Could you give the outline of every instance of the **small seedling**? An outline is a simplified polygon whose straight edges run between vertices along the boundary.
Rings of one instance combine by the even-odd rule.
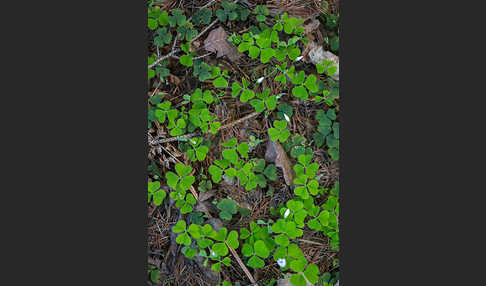
[[[303,199],[309,198],[309,193],[314,196],[318,194],[319,185],[318,181],[314,179],[319,166],[317,163],[310,163],[312,159],[312,155],[300,155],[298,158],[298,162],[301,164],[296,164],[293,168],[296,174],[296,178],[294,179],[293,183],[301,186],[297,186],[294,190],[295,194]]]
[[[157,29],[157,35],[154,39],[154,44],[159,47],[162,47],[171,43],[172,38],[172,34],[168,32],[167,28],[164,27],[162,28]]]
[[[263,93],[256,94],[257,99],[252,100],[250,103],[255,109],[255,111],[259,112],[263,112],[265,108],[265,107],[269,110],[271,111],[275,109],[278,101],[276,96],[274,95],[270,95],[270,89],[265,89]]]
[[[223,199],[217,204],[217,208],[222,211],[219,214],[220,218],[226,220],[230,220],[232,219],[232,215],[237,213],[237,206],[235,202],[233,200],[229,199]]]
[[[265,22],[266,20],[266,16],[270,15],[269,14],[268,7],[267,9],[266,5],[257,5],[253,11],[253,15],[254,13],[256,16],[256,20],[259,22]]]
[[[225,78],[229,78],[228,72],[227,70],[223,70],[221,73],[221,69],[218,67],[213,67],[213,69],[212,78],[216,78],[213,81],[213,83],[214,87],[219,88],[224,88],[228,87],[228,82]]]
[[[172,16],[168,16],[167,20],[170,26],[171,27],[173,28],[177,26],[183,26],[186,22],[186,16],[182,13],[184,13],[183,11],[179,9],[176,9],[171,11]]]
[[[207,145],[203,145],[203,138],[199,137],[193,137],[195,138],[190,138],[188,141],[190,147],[186,152],[188,156],[188,157],[192,162],[199,161],[203,161],[206,157],[206,156],[209,151],[209,149]]]
[[[181,45],[181,50],[185,52],[187,54],[182,55],[180,58],[180,63],[185,66],[189,67],[193,65],[193,58],[195,54],[194,52],[190,52],[190,43],[188,42],[186,43]]]
[[[203,25],[207,25],[210,23],[212,15],[212,10],[206,9],[207,8],[199,10],[193,14],[192,19],[192,20],[196,26]]]
[[[292,80],[292,84],[297,85],[292,89],[292,93],[294,96],[303,100],[307,100],[309,95],[308,96],[308,91],[314,93],[318,91],[317,78],[314,74],[309,75],[306,79],[305,71],[300,71],[299,73],[295,74],[289,74],[289,76]]]
[[[300,19],[293,17],[288,17],[288,15],[286,12],[282,15],[282,19],[277,13],[275,17],[277,21],[273,28],[278,31],[282,31],[282,30],[287,34],[301,34],[305,31],[304,27],[300,26],[304,21],[304,19]]]
[[[318,126],[317,131],[319,132],[313,134],[313,136],[316,146],[321,147],[325,142],[328,147],[328,152],[333,160],[339,160],[339,123],[337,122],[332,123],[333,120],[336,120],[337,117],[334,109],[328,109],[326,113],[322,110],[318,110],[316,114],[316,120],[318,120]]]
[[[167,194],[166,193],[163,189],[160,189],[160,185],[161,186],[159,181],[154,181],[152,182],[148,182],[148,200],[149,204],[152,198],[153,200],[154,205],[159,206],[163,201]]]
[[[275,120],[273,123],[275,128],[269,128],[268,131],[269,136],[272,141],[276,141],[285,142],[288,138],[290,136],[290,132],[287,128],[286,130],[287,125],[287,121],[281,120]]]
[[[227,148],[222,151],[223,160],[215,160],[213,165],[210,166],[208,170],[212,177],[214,183],[218,183],[221,181],[223,173],[231,179],[232,179],[236,176],[238,178],[241,185],[245,185],[245,190],[253,190],[258,184],[258,178],[252,171],[254,164],[251,162],[247,162],[239,157],[246,159],[248,159],[249,146],[247,142],[237,143],[237,138],[233,138],[225,142],[220,145]]]
[[[197,35],[197,32],[194,28],[193,30],[193,26],[191,22],[185,22],[184,24],[178,27],[177,28],[177,32],[180,36],[181,39],[184,39],[189,42],[193,40]]]
[[[202,59],[198,59],[198,60],[193,61],[193,75],[197,77],[198,77],[199,81],[203,82],[204,81],[213,78],[212,74],[213,68],[214,67],[202,61]]]
[[[222,22],[233,21],[237,20],[246,21],[250,12],[248,9],[238,4],[226,1],[225,1],[221,3],[221,8],[223,8],[224,9],[219,9],[216,11],[216,15],[219,21]]]

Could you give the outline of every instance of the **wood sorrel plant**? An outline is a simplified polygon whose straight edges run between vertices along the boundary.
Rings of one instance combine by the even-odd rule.
[[[212,270],[217,271],[221,271],[221,264],[229,266],[232,260],[227,256],[229,252],[228,247],[235,249],[239,248],[238,232],[231,230],[228,235],[228,230],[224,227],[217,231],[215,231],[208,223],[203,226],[195,224],[191,224],[187,229],[185,220],[181,220],[173,227],[172,231],[176,233],[180,233],[176,238],[176,243],[185,245],[182,251],[185,256],[191,259],[197,255],[205,258],[203,265],[207,265],[209,260],[216,261],[211,267]]]

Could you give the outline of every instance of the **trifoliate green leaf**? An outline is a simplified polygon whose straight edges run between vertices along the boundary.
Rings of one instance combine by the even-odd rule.
[[[248,265],[253,268],[263,268],[265,264],[263,260],[256,256],[252,256],[248,261]]]
[[[231,248],[236,249],[239,247],[238,234],[235,230],[232,230],[228,235],[226,242]]]
[[[296,97],[301,99],[304,100],[308,99],[308,94],[306,88],[303,86],[297,86],[292,89],[292,94]]]
[[[255,242],[254,246],[254,250],[256,254],[257,255],[263,258],[267,258],[268,257],[270,253],[267,247],[263,241],[261,240],[259,240]]]
[[[176,189],[179,178],[176,174],[170,171],[169,170],[166,174],[167,183],[171,188]]]
[[[216,243],[212,246],[212,250],[217,254],[220,256],[225,256],[227,255],[229,251],[227,247],[224,242],[222,243]]]

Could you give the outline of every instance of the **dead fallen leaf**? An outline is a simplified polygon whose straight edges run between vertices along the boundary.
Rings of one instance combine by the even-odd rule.
[[[309,23],[304,26],[305,32],[305,34],[309,34],[313,32],[319,27],[320,23],[318,19],[314,18],[313,18],[310,23]]]
[[[199,201],[201,201],[202,202],[207,200],[213,196],[214,196],[215,192],[214,190],[210,190],[205,192],[200,192],[199,195]]]
[[[265,156],[265,160],[269,162],[274,162],[276,166],[281,168],[283,172],[284,177],[286,184],[290,186],[293,185],[293,180],[295,176],[292,167],[292,165],[285,151],[279,142],[275,142],[271,140],[268,140],[266,153]]]
[[[221,26],[219,28],[212,30],[204,42],[204,46],[206,51],[217,52],[217,58],[224,56],[226,56],[232,61],[236,61],[240,56],[240,54],[235,46],[231,45],[227,40],[229,36]]]

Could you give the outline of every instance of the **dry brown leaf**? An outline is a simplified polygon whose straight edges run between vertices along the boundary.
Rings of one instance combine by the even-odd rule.
[[[309,34],[313,32],[319,27],[320,23],[318,19],[314,18],[313,18],[310,23],[309,23],[304,26],[305,32],[305,34]]]
[[[204,46],[206,51],[217,52],[217,58],[224,56],[226,56],[232,61],[236,61],[240,56],[240,54],[235,46],[231,45],[227,40],[229,36],[221,26],[219,28],[212,30],[204,42]]]
[[[274,162],[276,166],[281,168],[283,172],[284,177],[286,184],[290,186],[293,185],[293,180],[295,176],[293,170],[292,165],[285,151],[279,142],[275,142],[271,140],[268,140],[266,153],[265,156],[265,160],[269,162]]]
[[[215,192],[214,190],[210,190],[205,192],[200,192],[199,195],[199,201],[201,201],[202,202],[207,200],[213,196],[214,196]]]

